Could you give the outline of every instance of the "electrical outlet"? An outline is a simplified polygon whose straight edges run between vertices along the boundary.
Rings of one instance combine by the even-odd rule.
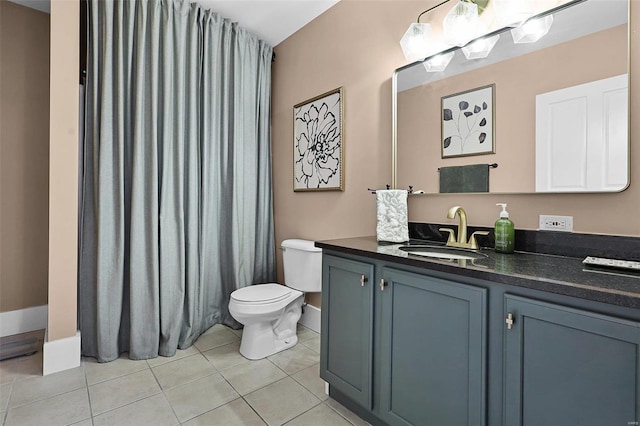
[[[561,216],[543,215],[539,215],[539,229],[542,230],[554,231],[571,232],[573,231],[573,216]]]

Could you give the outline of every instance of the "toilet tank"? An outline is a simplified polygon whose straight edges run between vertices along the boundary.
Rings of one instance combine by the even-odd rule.
[[[283,253],[284,277],[285,285],[303,292],[320,292],[322,284],[322,249],[315,247],[313,241],[294,239],[283,240],[281,246]]]

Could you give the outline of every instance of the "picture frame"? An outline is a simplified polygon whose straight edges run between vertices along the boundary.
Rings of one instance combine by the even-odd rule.
[[[343,125],[344,107],[344,89],[340,87],[293,106],[294,131],[293,148],[293,188],[295,192],[302,191],[344,191],[344,129]]]
[[[495,153],[495,83],[447,96],[441,98],[441,145],[442,159],[447,158],[491,154]]]

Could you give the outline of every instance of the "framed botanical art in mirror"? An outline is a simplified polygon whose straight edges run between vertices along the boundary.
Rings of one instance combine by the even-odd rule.
[[[343,87],[328,92],[293,106],[294,118],[294,144],[293,149],[294,191],[342,191],[344,183],[343,175],[344,171],[343,148],[344,141],[343,128]]]
[[[494,100],[495,84],[485,86],[447,96],[441,98],[441,124],[442,146],[442,158],[488,154],[495,153],[494,122]]]

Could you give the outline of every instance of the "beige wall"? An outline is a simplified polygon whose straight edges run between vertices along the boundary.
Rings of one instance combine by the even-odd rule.
[[[77,335],[77,258],[78,154],[79,85],[78,81],[79,59],[79,0],[53,0],[51,6],[51,87],[50,136],[49,239],[49,285],[48,340],[52,341]]]
[[[273,70],[273,104],[272,108],[274,201],[277,241],[293,237],[320,240],[352,236],[373,235],[375,231],[375,198],[365,190],[369,187],[381,187],[391,179],[391,76],[395,68],[405,64],[398,42],[408,25],[429,3],[422,1],[383,1],[344,0],[276,47],[277,57]],[[52,5],[52,87],[51,103],[57,107],[52,109],[51,146],[52,187],[51,223],[58,225],[50,241],[52,267],[49,280],[50,340],[73,335],[76,329],[75,234],[76,173],[77,111],[77,37],[77,1],[54,1]],[[444,195],[415,197],[410,200],[410,221],[446,222],[445,212],[453,204],[463,204],[469,213],[469,224],[491,226],[496,217],[495,202],[506,201],[518,228],[536,229],[539,214],[569,214],[574,216],[575,231],[639,236],[640,177],[632,171],[640,165],[640,150],[634,149],[634,136],[640,134],[640,120],[631,120],[632,160],[631,188],[620,194],[543,195]],[[292,189],[292,105],[340,86],[345,87],[345,192],[294,193]],[[639,45],[640,0],[632,0],[632,69],[640,67]],[[640,98],[640,88],[631,77],[631,116]],[[279,257],[279,281],[282,281],[281,257]],[[5,125],[5,112],[2,108],[2,129]],[[313,297],[310,302],[319,305],[318,297]],[[3,236],[4,241],[4,210],[2,210]],[[2,181],[4,186],[4,151]]]
[[[3,0],[0,4],[0,233],[0,312],[4,312],[47,304],[48,230],[49,97],[49,15],[44,13]]]
[[[391,181],[391,77],[394,69],[406,64],[398,43],[410,22],[414,21],[418,13],[436,2],[390,0],[383,1],[343,0],[276,47],[277,58],[273,70],[273,112],[272,121],[276,242],[289,238],[320,240],[375,234],[375,198],[365,190],[369,187],[380,187]],[[453,205],[461,204],[467,210],[470,225],[492,226],[497,216],[496,202],[507,202],[516,227],[522,229],[537,229],[539,214],[573,215],[575,232],[640,236],[640,175],[634,172],[640,165],[640,150],[635,149],[640,131],[640,120],[631,119],[631,186],[623,193],[562,195],[535,194],[529,195],[439,195],[412,197],[409,202],[410,221],[447,223],[446,212]],[[346,184],[344,192],[311,193],[294,193],[292,189],[293,169],[293,142],[292,107],[297,103],[342,85],[345,91],[345,158]],[[640,0],[632,0],[631,45],[631,70],[640,67]],[[640,95],[640,76],[636,77],[631,73],[631,116],[634,117]],[[283,282],[281,261],[278,257],[279,282]],[[318,294],[308,300],[315,305],[320,305]]]
[[[490,192],[535,192],[535,111],[536,95],[627,73],[627,26],[623,25],[502,62],[398,93],[398,188],[412,187],[431,193],[439,193],[439,167],[483,163],[498,163],[500,167],[491,170]],[[441,133],[439,120],[442,97],[495,83],[495,115],[496,153],[487,155],[441,159]]]

